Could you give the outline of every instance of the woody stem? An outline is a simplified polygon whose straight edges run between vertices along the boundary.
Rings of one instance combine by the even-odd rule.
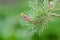
[[[51,16],[60,17],[60,15],[56,14],[51,14]]]

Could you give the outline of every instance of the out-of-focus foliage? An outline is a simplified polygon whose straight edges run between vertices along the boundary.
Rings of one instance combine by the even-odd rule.
[[[30,8],[28,7],[28,0],[19,0],[16,2],[16,4],[12,4],[11,5],[9,4],[7,5],[7,4],[5,4],[6,2],[4,3],[5,0],[2,1],[3,2],[3,4],[1,4],[1,6],[0,6],[0,40],[60,40],[60,18],[57,18],[57,17],[53,17],[54,18],[53,21],[50,21],[48,22],[48,26],[49,26],[48,29],[45,30],[41,35],[40,37],[39,34],[38,34],[37,33],[33,35],[31,38],[30,36],[27,36],[26,31],[27,28],[24,26],[21,25],[21,23],[19,21],[20,20],[20,13],[26,10],[27,11],[27,8],[29,10]],[[60,8],[60,2],[58,2],[58,5],[56,6],[57,9]],[[59,9],[59,11],[52,11],[56,13],[60,14],[60,9]],[[43,0],[41,0],[41,2],[43,2]],[[40,0],[39,0],[40,1]],[[4,4],[4,5],[3,4]],[[43,11],[43,10],[42,11]]]

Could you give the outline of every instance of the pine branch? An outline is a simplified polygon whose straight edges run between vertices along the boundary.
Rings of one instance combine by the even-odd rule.
[[[60,17],[60,15],[54,13],[52,14],[51,15],[51,16]]]
[[[43,32],[44,30],[47,29],[47,23],[49,21],[49,19],[51,16],[60,17],[60,15],[56,14],[53,13],[53,14],[49,14],[52,13],[51,11],[54,11],[53,8],[55,8],[56,5],[55,4],[56,4],[56,2],[53,2],[51,1],[49,2],[48,0],[44,0],[44,2],[43,3],[39,3],[38,0],[33,0],[33,1],[31,0],[31,1],[29,1],[29,7],[31,7],[31,10],[29,10],[29,12],[26,12],[28,15],[24,14],[22,16],[25,20],[23,20],[24,22],[23,23],[26,21],[29,21],[24,24],[27,24],[27,26],[29,26],[29,30],[28,31],[28,33],[32,35],[35,34],[38,30],[39,34],[41,34],[41,32]],[[48,12],[47,10],[49,10]],[[37,14],[39,14],[37,15]],[[29,15],[31,15],[29,16]],[[58,10],[58,9],[57,9]],[[56,11],[56,10],[55,11]],[[29,22],[29,23],[28,22]]]

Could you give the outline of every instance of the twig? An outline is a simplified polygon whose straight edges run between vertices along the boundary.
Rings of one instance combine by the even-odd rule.
[[[60,17],[60,15],[56,14],[51,14],[51,16]]]

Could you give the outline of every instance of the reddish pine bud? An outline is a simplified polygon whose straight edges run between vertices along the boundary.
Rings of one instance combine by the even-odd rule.
[[[21,13],[22,17],[26,20],[31,22],[32,21],[30,17],[29,17],[23,13]]]
[[[53,2],[51,0],[48,7],[49,7],[50,10],[53,6]]]

